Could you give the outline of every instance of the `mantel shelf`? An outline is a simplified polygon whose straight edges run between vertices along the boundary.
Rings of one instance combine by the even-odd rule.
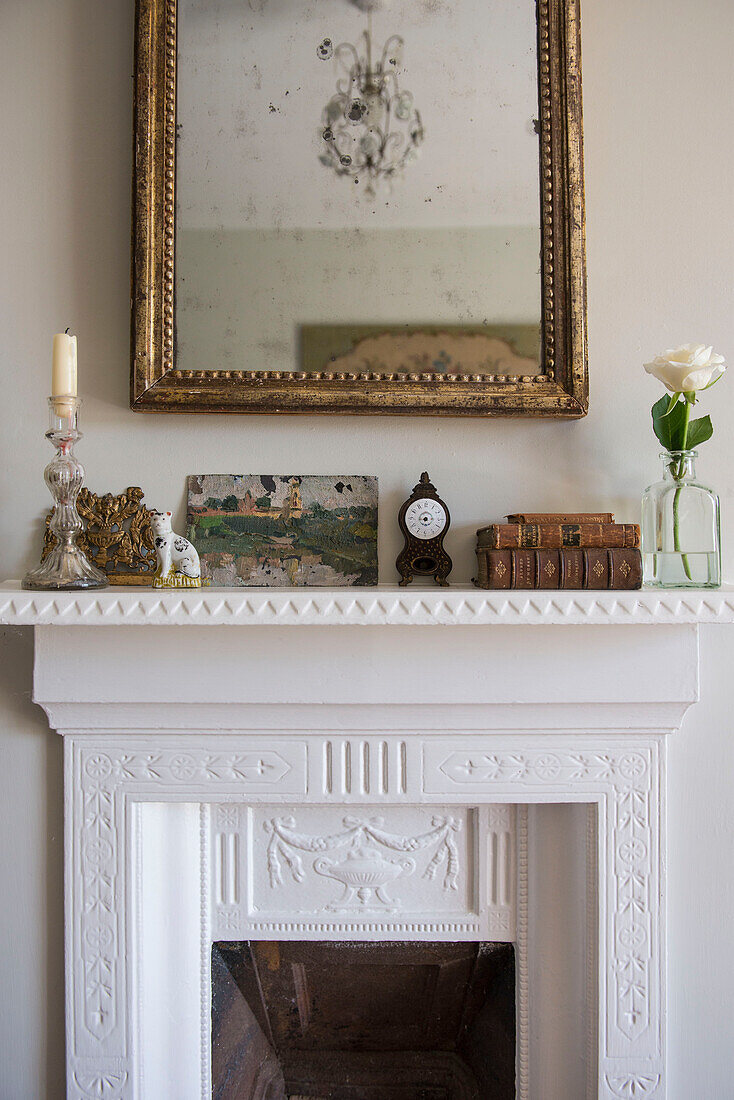
[[[0,584],[0,625],[31,626],[187,625],[226,626],[293,625],[438,626],[599,625],[734,624],[734,586],[727,585],[717,590],[684,590],[620,592],[594,591],[500,592],[479,590],[469,585],[453,585],[445,589],[383,585],[367,588],[256,589],[206,588],[199,590],[155,591],[148,587],[117,587],[97,592],[25,592],[17,580]]]

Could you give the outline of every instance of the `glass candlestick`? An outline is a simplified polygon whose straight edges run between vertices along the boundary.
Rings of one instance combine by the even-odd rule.
[[[56,540],[56,544],[39,566],[27,573],[22,582],[23,589],[56,590],[96,589],[106,587],[108,582],[105,574],[92,564],[77,544],[77,538],[83,527],[76,506],[76,500],[84,479],[84,468],[73,453],[74,444],[82,437],[77,425],[81,398],[70,395],[48,397],[50,424],[46,436],[58,453],[45,468],[44,477],[55,503],[50,529]]]

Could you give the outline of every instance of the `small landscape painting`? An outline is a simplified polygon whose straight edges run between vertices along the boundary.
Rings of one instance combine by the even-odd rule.
[[[188,476],[188,537],[194,544],[201,558],[202,580],[216,587],[279,587],[302,586],[328,587],[377,585],[378,575],[377,541],[378,485],[377,477],[357,475],[269,475],[207,474]]]

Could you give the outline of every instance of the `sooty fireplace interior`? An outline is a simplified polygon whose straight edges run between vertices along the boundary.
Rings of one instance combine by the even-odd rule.
[[[214,1100],[509,1100],[515,1096],[515,971],[513,946],[506,943],[444,943],[254,941],[214,944],[212,952],[212,1060]]]

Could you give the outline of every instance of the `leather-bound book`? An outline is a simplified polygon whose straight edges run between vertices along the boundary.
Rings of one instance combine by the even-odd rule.
[[[532,548],[559,549],[564,547],[623,548],[637,548],[640,544],[640,528],[638,524],[578,523],[543,523],[535,524],[523,523],[509,524],[491,524],[477,531],[478,545],[493,549],[516,548],[528,549]]]
[[[519,589],[529,589],[537,587],[536,572],[536,555],[533,550],[516,549],[512,550],[512,587]]]
[[[477,550],[477,577],[475,583],[477,587],[498,590],[513,588],[513,575],[514,571],[513,550]]]
[[[506,517],[508,523],[527,524],[540,524],[593,523],[610,524],[614,523],[614,514],[606,512],[596,513],[521,513],[511,514]]]
[[[643,575],[641,551],[634,549],[617,549],[609,551],[609,578],[608,589],[613,590],[632,590],[641,588]]]
[[[579,548],[567,548],[559,552],[561,578],[559,587],[565,589],[583,589],[585,585],[586,551]]]
[[[584,553],[584,577],[583,588],[592,589],[605,589],[609,587],[609,562],[608,558],[610,551],[606,549],[585,548]]]
[[[484,547],[477,547],[478,568],[475,583],[477,587],[496,590],[519,589],[631,590],[640,589],[642,582],[642,562],[640,550],[635,548],[592,548],[526,549],[514,548],[497,550]]]
[[[538,549],[534,551],[536,572],[534,587],[540,589],[557,589],[561,587],[561,566],[560,559],[562,551],[551,549]]]

